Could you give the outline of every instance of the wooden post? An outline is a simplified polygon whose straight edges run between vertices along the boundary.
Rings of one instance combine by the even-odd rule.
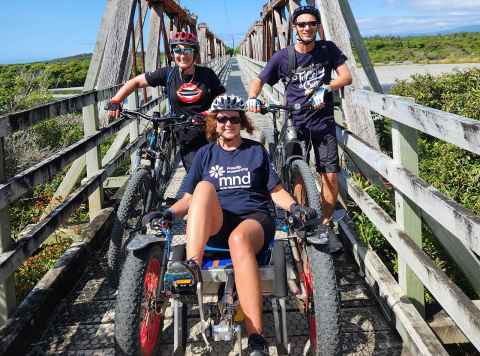
[[[419,173],[418,166],[417,141],[418,135],[416,130],[402,124],[392,121],[392,147],[394,160],[403,166],[416,176]],[[396,190],[395,197],[396,221],[399,227],[421,248],[422,246],[422,236],[421,213],[413,202]],[[405,261],[399,258],[398,274],[399,276],[399,284],[405,293],[410,299],[422,316],[425,316],[424,289],[422,282],[416,277],[415,272],[408,267]]]
[[[347,0],[338,0],[353,43],[358,52],[360,61],[363,67],[367,77],[373,90],[379,93],[384,93],[383,89],[380,83],[365,46],[358,27],[354,17],[350,6]]]
[[[96,103],[83,108],[83,113],[84,135],[87,137],[97,132],[98,128],[98,111]],[[94,176],[101,168],[101,160],[99,147],[97,146],[89,151],[85,154],[87,173],[87,178]],[[89,216],[91,221],[96,217],[101,210],[103,205],[103,187],[100,185],[89,197]]]
[[[322,18],[322,23],[327,39],[331,40],[344,52],[348,59],[347,64],[352,74],[353,80],[353,86],[363,88],[365,84],[356,67],[356,63],[351,46],[350,37],[339,3],[335,1],[317,0],[317,6],[320,10]],[[379,149],[378,139],[376,135],[375,127],[369,110],[365,108],[356,106],[352,104],[352,94],[345,90],[342,100],[342,107],[349,130],[366,142],[373,148]]]
[[[9,317],[11,316],[16,307],[15,286],[15,279],[13,273],[5,282],[0,284],[0,327],[4,325]],[[8,251],[12,249],[14,245],[11,235],[9,218],[8,207],[0,210],[0,253]],[[5,161],[4,138],[0,138],[0,183],[4,182],[6,177],[5,168]]]

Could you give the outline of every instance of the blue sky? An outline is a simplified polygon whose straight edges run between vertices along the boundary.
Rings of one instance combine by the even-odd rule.
[[[0,63],[15,63],[49,59],[89,52],[93,50],[97,32],[105,4],[105,0],[48,0],[42,1],[32,0],[7,1],[3,4],[0,16],[0,37],[2,41],[2,48],[0,52]],[[349,0],[361,31],[364,35],[385,34],[394,34],[410,32],[433,32],[468,25],[480,25],[480,0]],[[236,43],[243,38],[243,34],[259,16],[259,12],[266,0],[180,0],[181,4],[200,16],[198,21],[207,22],[210,28],[231,45],[234,39]]]

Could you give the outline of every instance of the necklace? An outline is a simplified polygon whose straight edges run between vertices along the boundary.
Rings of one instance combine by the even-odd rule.
[[[182,71],[181,70],[179,66],[178,69],[179,67],[179,72],[180,78],[183,83],[191,83],[194,79],[195,73],[195,65],[192,65],[193,69],[192,78],[187,82],[185,82],[184,78],[183,77]]]
[[[240,138],[238,145],[238,146],[235,147],[231,146],[225,146],[224,138],[220,136],[220,137],[217,138],[217,143],[220,147],[226,151],[233,151],[239,148],[243,141],[241,137]]]

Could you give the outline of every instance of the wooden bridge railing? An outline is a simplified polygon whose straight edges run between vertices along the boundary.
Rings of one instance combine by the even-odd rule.
[[[13,273],[70,214],[88,198],[90,219],[101,210],[103,203],[103,185],[121,161],[130,156],[143,143],[139,123],[123,119],[115,121],[103,128],[99,129],[101,119],[104,114],[103,103],[114,95],[120,83],[137,74],[137,67],[142,71],[150,71],[172,62],[168,41],[171,32],[185,30],[199,34],[202,65],[211,66],[217,73],[221,71],[227,61],[225,44],[203,24],[197,28],[197,17],[173,0],[107,0],[90,66],[84,86],[83,94],[25,111],[0,116],[0,184],[0,224],[0,326],[15,309],[15,299]],[[82,110],[85,138],[47,159],[5,181],[4,166],[4,137],[46,119]],[[40,222],[27,232],[17,241],[12,241],[9,224],[8,206],[38,185],[47,182],[69,165],[70,167]],[[155,105],[159,109],[165,109],[161,91],[150,89],[132,93],[127,104],[130,109],[151,110]],[[115,139],[102,159],[99,153],[99,145],[116,133]],[[149,31],[145,47],[144,38],[147,18]],[[86,169],[87,179],[79,183]]]

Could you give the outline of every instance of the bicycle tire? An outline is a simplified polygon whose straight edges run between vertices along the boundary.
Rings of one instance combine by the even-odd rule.
[[[125,245],[129,238],[129,232],[126,228],[130,219],[135,218],[134,223],[134,228],[138,227],[142,217],[149,209],[152,197],[151,190],[152,179],[150,173],[147,169],[142,168],[135,171],[130,178],[115,215],[110,236],[109,247],[107,253],[107,263],[110,282],[115,288],[118,284],[121,267],[125,258]],[[137,206],[143,202],[140,213],[135,212]],[[141,195],[140,199],[136,199],[138,196],[137,192]],[[143,192],[138,190],[143,187]]]
[[[151,308],[145,308],[155,306],[154,302],[159,283],[163,277],[160,274],[164,247],[159,244],[154,244],[143,250],[128,253],[120,279],[115,309],[115,354],[133,356],[151,356],[159,353],[161,335],[163,328],[164,316]]]
[[[155,170],[155,175],[158,182],[157,186],[158,188],[158,195],[163,196],[167,186],[169,180],[173,171],[175,158],[175,136],[172,132],[168,132],[165,141],[160,143],[160,146],[163,151],[163,158],[158,169]]]
[[[328,245],[317,246],[307,245],[306,250],[306,260],[304,264],[304,272],[303,281],[310,299],[306,314],[309,324],[311,349],[313,355],[331,356],[340,354],[341,350],[340,334],[340,311],[339,294],[337,286],[333,255],[329,253]],[[319,193],[315,183],[315,179],[310,168],[304,160],[296,160],[292,162],[290,174],[290,181],[291,185],[295,184],[296,178],[300,178],[303,182],[306,201],[301,202],[313,208],[320,214],[321,210]]]

